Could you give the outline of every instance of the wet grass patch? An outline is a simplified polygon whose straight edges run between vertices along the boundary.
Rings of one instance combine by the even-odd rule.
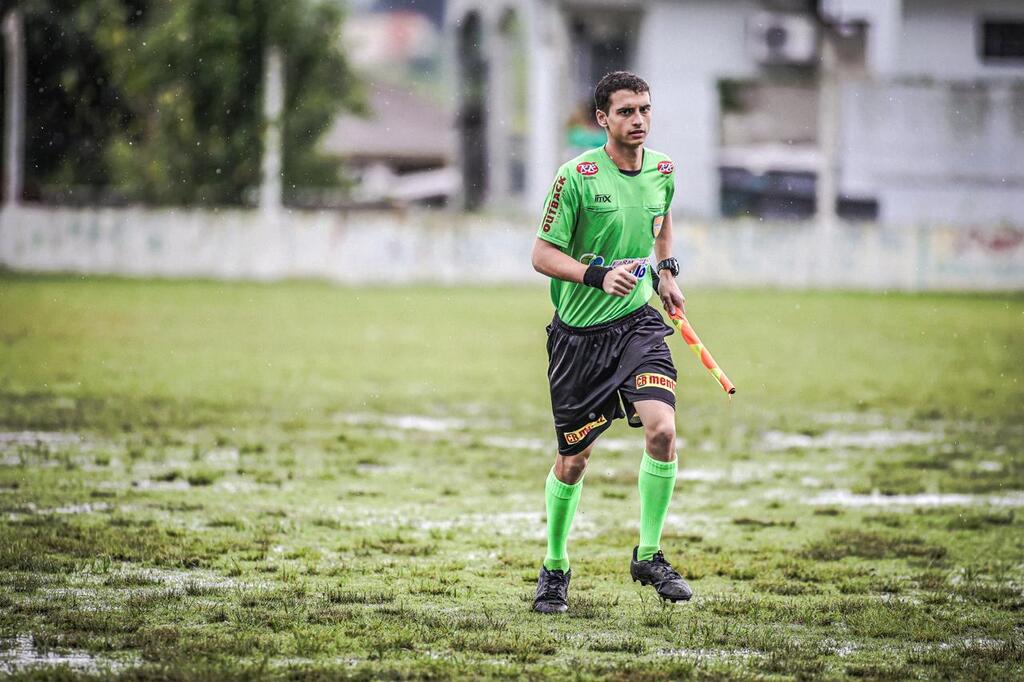
[[[10,450],[0,437],[0,622],[5,632],[24,633],[45,647],[126,662],[125,668],[96,678],[149,679],[830,679],[844,677],[1015,679],[1021,666],[1018,625],[1023,611],[1016,500],[1024,441],[1018,412],[1024,398],[1020,335],[1024,298],[689,291],[718,357],[742,386],[728,404],[683,347],[671,342],[687,391],[679,391],[679,433],[691,475],[680,478],[661,543],[696,591],[692,603],[666,604],[628,578],[628,555],[638,536],[636,473],[643,436],[618,421],[597,445],[570,541],[574,573],[568,615],[547,619],[528,609],[545,544],[543,486],[553,456],[532,443],[554,444],[543,374],[543,322],[551,317],[549,300],[531,289],[344,288],[300,283],[269,285],[13,278],[0,282],[0,332],[29,331],[0,357],[0,433],[42,430],[34,445]],[[928,499],[813,501],[831,488],[869,493],[983,491],[1009,506],[923,509]],[[814,439],[813,447],[764,452],[768,431]],[[87,671],[52,668],[18,674],[28,678],[88,677]],[[733,319],[760,320],[771,309],[773,324],[728,334]],[[789,372],[780,347],[803,347],[802,372]],[[977,340],[968,356],[948,340],[950,330]],[[896,354],[881,375],[871,363],[880,346]],[[926,433],[930,442],[901,443],[901,433]],[[501,438],[532,447],[498,447]],[[862,432],[881,444],[863,447]]]
[[[773,527],[794,528],[796,525],[796,521],[790,520],[778,520],[765,518],[741,517],[735,517],[732,522],[736,525],[757,528],[768,528]]]
[[[93,560],[100,557],[109,561],[191,568],[214,565],[227,553],[249,546],[242,540],[202,537],[179,529],[155,527],[151,521],[112,525],[87,519],[79,520],[53,516],[31,522],[13,522],[0,528],[0,569],[51,573],[77,566],[83,560]]]
[[[389,604],[395,601],[396,596],[392,593],[376,591],[365,591],[349,590],[338,588],[331,588],[324,593],[324,597],[327,602],[334,604],[365,604],[370,605]]]
[[[595,638],[588,641],[587,648],[593,651],[614,653],[621,652],[636,655],[643,655],[648,649],[648,644],[642,639],[638,637],[617,637],[615,638]]]
[[[961,512],[947,523],[947,528],[952,531],[977,531],[993,526],[1012,526],[1017,520],[1017,512],[1013,509],[1005,511],[977,512]]]
[[[917,558],[935,561],[942,560],[949,553],[945,547],[929,543],[920,537],[904,534],[885,533],[852,529],[837,529],[829,532],[826,537],[808,543],[802,551],[803,556],[811,559],[825,561],[835,561],[850,557],[869,559],[884,559]]]
[[[620,597],[585,595],[575,595],[570,598],[570,606],[569,617],[588,620],[609,620],[619,608]]]
[[[223,472],[211,469],[197,469],[188,471],[185,475],[185,479],[189,485],[198,487],[203,486],[208,486],[213,484],[223,476]]]

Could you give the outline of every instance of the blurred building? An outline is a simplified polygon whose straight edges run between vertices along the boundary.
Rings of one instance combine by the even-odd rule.
[[[673,156],[679,171],[675,208],[678,214],[700,217],[727,215],[802,218],[813,215],[819,202],[828,209],[820,214],[893,223],[1024,224],[1024,3],[1019,0],[571,0],[449,0],[445,21],[452,47],[452,72],[458,87],[458,158],[462,171],[463,203],[470,208],[515,203],[538,207],[557,167],[582,144],[596,139],[586,125],[593,85],[606,71],[623,68],[635,70],[651,83],[656,114],[650,145]]]
[[[403,87],[381,83],[368,85],[369,115],[364,117],[348,114],[339,116],[320,142],[322,151],[342,156],[345,160],[347,175],[355,181],[351,197],[357,204],[376,205],[383,203],[443,205],[453,196],[458,194],[460,180],[454,164],[455,133],[451,126],[451,113],[429,98]]]
[[[321,140],[320,151],[344,157],[346,176],[354,183],[345,203],[363,206],[418,204],[443,206],[459,193],[460,178],[455,165],[456,140],[450,98],[446,96],[442,67],[442,20],[445,0],[357,0],[345,24],[341,40],[345,53],[366,84],[368,112],[363,116],[341,114]]]

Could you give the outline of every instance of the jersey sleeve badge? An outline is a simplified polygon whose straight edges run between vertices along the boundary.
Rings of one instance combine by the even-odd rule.
[[[652,223],[652,233],[655,239],[658,237],[661,231],[663,224],[665,216],[664,214],[654,216]]]
[[[658,163],[657,168],[659,172],[664,175],[668,175],[674,172],[674,166],[673,162],[669,161],[662,161]]]
[[[585,176],[592,176],[598,174],[598,165],[594,162],[581,162],[576,167],[577,172]]]

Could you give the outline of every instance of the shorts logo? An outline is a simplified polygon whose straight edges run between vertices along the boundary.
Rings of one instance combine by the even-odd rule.
[[[636,389],[640,389],[648,387],[654,387],[661,388],[675,394],[676,381],[665,375],[654,373],[643,373],[636,376],[635,385],[636,383]]]
[[[664,175],[668,175],[674,172],[674,166],[673,162],[669,161],[663,161],[658,163],[657,168],[659,172]]]
[[[592,162],[581,162],[576,167],[577,172],[585,176],[592,176],[598,174],[598,167],[596,163]]]
[[[554,184],[552,192],[552,198],[547,208],[542,224],[542,231],[549,232],[552,224],[558,214],[560,203],[561,194],[567,179],[563,176],[559,176]]]
[[[564,438],[567,444],[572,445],[579,443],[594,429],[607,423],[606,417],[602,415],[597,419],[587,424],[575,431],[564,433]]]
[[[652,227],[652,232],[654,237],[657,238],[661,231],[664,219],[664,214],[658,215],[653,218]]]

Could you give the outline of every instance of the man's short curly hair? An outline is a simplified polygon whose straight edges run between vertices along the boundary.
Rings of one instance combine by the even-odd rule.
[[[595,89],[594,99],[595,107],[607,114],[612,93],[621,90],[627,90],[637,93],[651,92],[648,83],[634,73],[626,71],[615,71],[607,74],[599,81]]]

